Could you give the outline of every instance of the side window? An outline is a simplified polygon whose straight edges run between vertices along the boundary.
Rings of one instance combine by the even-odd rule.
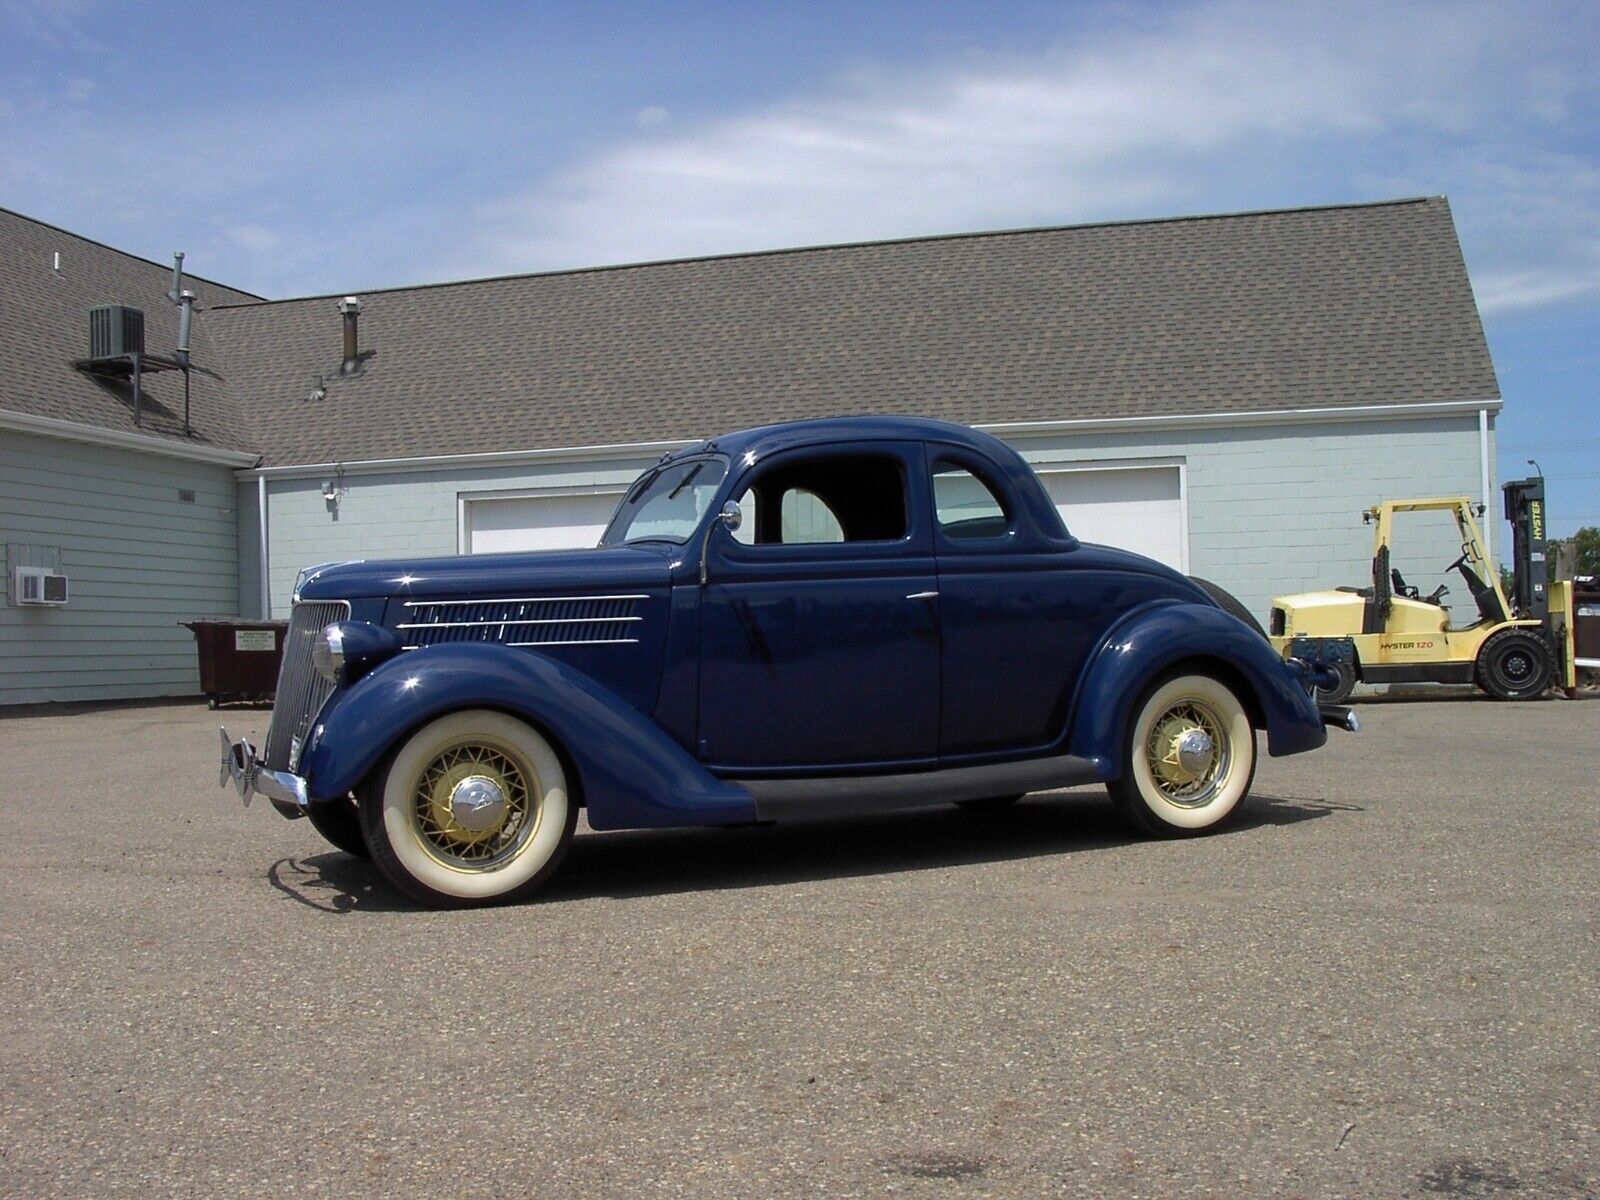
[[[982,479],[963,466],[945,461],[936,463],[932,479],[934,504],[937,521],[945,536],[952,539],[992,538],[1005,535],[1010,529],[1010,521],[1004,507],[991,487]]]
[[[732,537],[739,543],[745,545],[755,544],[759,515],[760,500],[754,489],[747,489],[737,500],[742,512],[742,521],[738,530],[732,532]]]
[[[737,536],[742,543],[761,545],[894,541],[905,537],[909,526],[904,473],[899,459],[885,454],[825,455],[780,463],[759,474],[739,502],[744,511],[744,527]]]
[[[840,543],[846,540],[843,529],[838,519],[822,498],[803,487],[796,487],[784,492],[782,499],[781,535],[784,544]]]

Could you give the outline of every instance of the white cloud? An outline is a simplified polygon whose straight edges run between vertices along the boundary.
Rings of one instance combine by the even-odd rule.
[[[1478,273],[1474,279],[1474,289],[1480,310],[1486,317],[1526,309],[1538,308],[1600,292],[1600,280],[1591,275],[1586,278],[1564,271],[1546,269],[1534,270],[1487,271]]]
[[[1551,193],[1551,165],[1534,161],[1538,139],[1561,134],[1592,73],[1585,48],[1593,42],[1567,27],[1590,19],[1584,9],[1524,8],[1515,24],[1497,7],[1458,4],[1411,8],[1210,4],[1160,23],[1112,24],[1028,56],[971,60],[920,71],[862,71],[805,95],[675,132],[627,140],[480,208],[475,259],[441,264],[445,273],[494,273],[971,229],[1450,192],[1475,267],[1485,266],[1485,306],[1535,304],[1578,294],[1598,261],[1583,232],[1600,226],[1600,185],[1570,163]],[[1534,212],[1546,218],[1537,230],[1510,231]]]
[[[247,250],[262,253],[276,251],[282,244],[283,240],[279,233],[264,225],[256,223],[245,222],[227,226],[223,232],[230,241]]]
[[[648,130],[658,128],[664,125],[669,121],[670,115],[667,109],[658,105],[652,105],[643,108],[636,114],[635,123],[639,128]]]

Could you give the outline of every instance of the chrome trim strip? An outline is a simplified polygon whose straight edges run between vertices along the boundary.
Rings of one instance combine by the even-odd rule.
[[[587,617],[518,619],[449,622],[403,623],[396,625],[396,629],[429,629],[508,626],[517,625],[558,625],[603,622],[639,622],[644,618],[636,616],[610,616],[606,617]]]
[[[475,645],[500,645],[510,647],[536,647],[585,645],[638,644],[639,638],[621,638],[619,639],[584,639],[565,641],[523,642],[454,642],[432,643],[428,646],[418,645],[405,645],[401,647],[402,651],[409,651],[442,646]]]
[[[512,647],[534,647],[564,645],[596,645],[619,644],[635,644],[640,640],[636,638],[620,638],[616,639],[585,639],[573,641],[525,642],[510,642],[502,644]]]
[[[408,608],[453,605],[533,603],[550,603],[559,602],[645,600],[650,598],[644,594],[625,595],[554,596],[510,598],[504,597],[492,597],[468,599],[405,601],[404,606]]]

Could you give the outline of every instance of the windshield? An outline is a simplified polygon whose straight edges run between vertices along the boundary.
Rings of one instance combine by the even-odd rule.
[[[686,541],[696,528],[713,499],[726,471],[726,464],[721,458],[704,458],[678,463],[648,472],[635,483],[619,507],[601,540],[602,546],[646,540]]]

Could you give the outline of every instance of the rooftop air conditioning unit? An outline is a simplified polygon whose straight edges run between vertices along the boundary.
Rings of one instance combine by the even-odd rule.
[[[132,354],[143,354],[145,348],[143,311],[135,308],[118,305],[104,305],[90,309],[90,359],[112,358]]]
[[[18,567],[15,571],[15,595],[17,605],[56,606],[65,606],[68,602],[69,589],[67,576],[40,567]]]

